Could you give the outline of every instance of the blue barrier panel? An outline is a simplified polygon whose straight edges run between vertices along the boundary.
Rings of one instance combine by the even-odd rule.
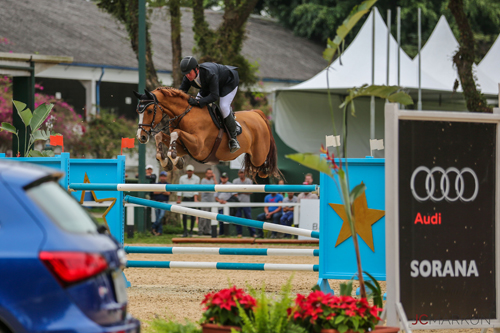
[[[64,172],[64,177],[61,178],[59,182],[62,187],[67,190],[69,183],[69,167],[70,153],[62,153],[53,157],[14,157],[6,158],[4,153],[0,153],[0,158],[9,160],[14,161],[32,163],[41,166],[43,166],[59,170]]]
[[[62,153],[53,157],[40,157],[6,158],[4,154],[0,154],[0,158],[4,158],[9,160],[23,162],[32,163],[41,166],[53,168],[64,172],[64,176],[59,182],[63,188],[67,190],[70,183],[84,183],[86,173],[91,184],[107,183],[111,182],[116,183],[125,183],[125,156],[120,155],[115,159],[71,159],[69,153]],[[99,192],[95,193],[97,200],[109,198],[117,200],[105,217],[112,235],[123,245],[124,239],[124,210],[122,205],[123,201],[123,192],[109,191]],[[81,191],[71,193],[77,200],[81,199]]]
[[[358,242],[360,251],[363,270],[371,274],[378,280],[386,280],[385,254],[385,159],[378,159],[368,158],[366,159],[348,159],[349,181],[351,189],[362,182],[366,185],[365,195],[360,196],[355,204],[355,212],[358,211],[357,222]],[[331,177],[321,173],[320,178],[320,262],[319,279],[351,279],[357,272],[357,264],[354,247],[348,224],[340,217],[344,211],[342,201],[336,185]]]
[[[119,183],[125,183],[125,156],[120,155],[115,159],[70,159],[70,183],[83,183],[86,175],[91,184],[110,183],[108,182]],[[111,233],[122,245],[124,241],[124,220],[123,197],[123,192],[111,191],[100,191],[94,193],[98,200],[107,199],[111,199],[106,203],[111,203],[114,198],[116,201],[111,209],[105,216],[107,222]],[[82,191],[77,191],[72,193],[77,200],[80,200]]]

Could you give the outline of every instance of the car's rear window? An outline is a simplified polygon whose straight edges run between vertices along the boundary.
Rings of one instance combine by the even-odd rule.
[[[78,202],[70,195],[66,192],[54,181],[49,181],[27,189],[26,193],[58,226],[67,231],[77,233],[97,233],[97,225]]]

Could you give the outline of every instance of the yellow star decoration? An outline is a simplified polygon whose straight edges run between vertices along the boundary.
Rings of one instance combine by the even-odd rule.
[[[384,210],[369,209],[367,205],[366,195],[364,193],[355,200],[353,204],[355,220],[355,226],[357,234],[362,238],[371,249],[375,253],[374,246],[372,228],[371,226],[386,215]],[[343,223],[337,240],[336,247],[350,237],[351,237],[351,231],[344,206],[341,204],[334,204],[330,203],[330,205],[343,221]]]
[[[112,201],[112,202],[103,214],[102,217],[106,226],[108,230],[109,233],[110,231],[109,226],[106,219],[106,216],[112,208],[116,202],[117,198],[111,198],[97,199],[97,198],[94,191],[92,190],[91,189],[91,193],[95,202],[102,203],[100,202]],[[87,192],[83,190],[81,195],[80,204],[84,203],[85,192]],[[91,183],[89,179],[87,174],[85,173],[84,179],[84,183]]]

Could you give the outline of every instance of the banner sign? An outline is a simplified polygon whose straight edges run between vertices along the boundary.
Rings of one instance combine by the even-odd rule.
[[[468,115],[479,119],[452,118],[455,113],[428,112],[436,118],[425,119],[421,116],[398,117],[396,134],[397,140],[397,159],[393,165],[398,170],[393,178],[398,184],[386,184],[393,187],[397,202],[394,226],[396,232],[393,244],[398,253],[393,271],[397,281],[396,302],[400,303],[412,329],[475,327],[492,327],[497,320],[497,251],[495,240],[497,233],[496,218],[497,190],[497,148],[498,122],[487,118],[481,121],[481,115]],[[398,112],[407,116],[410,112]]]

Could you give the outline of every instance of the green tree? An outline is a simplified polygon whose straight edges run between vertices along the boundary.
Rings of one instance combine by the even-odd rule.
[[[168,11],[170,18],[171,39],[172,57],[172,76],[173,80],[172,87],[179,87],[182,81],[183,76],[180,70],[180,62],[182,58],[182,53],[181,32],[182,28],[181,21],[182,14],[180,8],[193,5],[190,0],[148,0],[148,4],[150,8],[161,8],[166,7]]]
[[[472,68],[474,63],[475,53],[475,42],[474,37],[469,20],[466,15],[463,0],[450,0],[449,7],[454,17],[460,32],[460,36],[459,41],[460,47],[453,57],[453,61],[457,69],[462,87],[468,110],[472,112],[492,112],[492,108],[487,106],[486,99],[477,89],[473,74]]]
[[[130,40],[132,48],[137,58],[139,45],[138,32],[139,25],[138,18],[138,0],[94,0],[100,9],[108,13],[124,25]],[[153,57],[151,37],[149,32],[150,24],[149,20],[147,18],[146,22],[146,86],[148,90],[153,90],[160,85],[153,61]]]
[[[121,146],[121,139],[129,137],[131,128],[136,128],[137,126],[136,122],[120,117],[108,112],[107,110],[101,110],[100,115],[93,118],[88,122],[88,127],[86,133],[82,136],[79,146],[73,148],[76,154],[76,156],[84,158],[90,157],[97,158],[112,158],[120,154]],[[129,152],[135,152],[137,148],[129,149]]]
[[[255,65],[251,64],[241,53],[242,48],[245,35],[245,25],[250,15],[253,11],[258,0],[224,0],[222,3],[224,10],[223,20],[216,30],[211,29],[205,19],[204,12],[204,0],[193,0],[193,7],[194,25],[193,29],[196,43],[195,53],[199,55],[199,62],[215,62],[228,65],[237,66],[241,83],[250,86],[256,83],[257,79],[255,73],[257,69]],[[239,108],[241,104],[241,96],[235,103],[235,108]]]

